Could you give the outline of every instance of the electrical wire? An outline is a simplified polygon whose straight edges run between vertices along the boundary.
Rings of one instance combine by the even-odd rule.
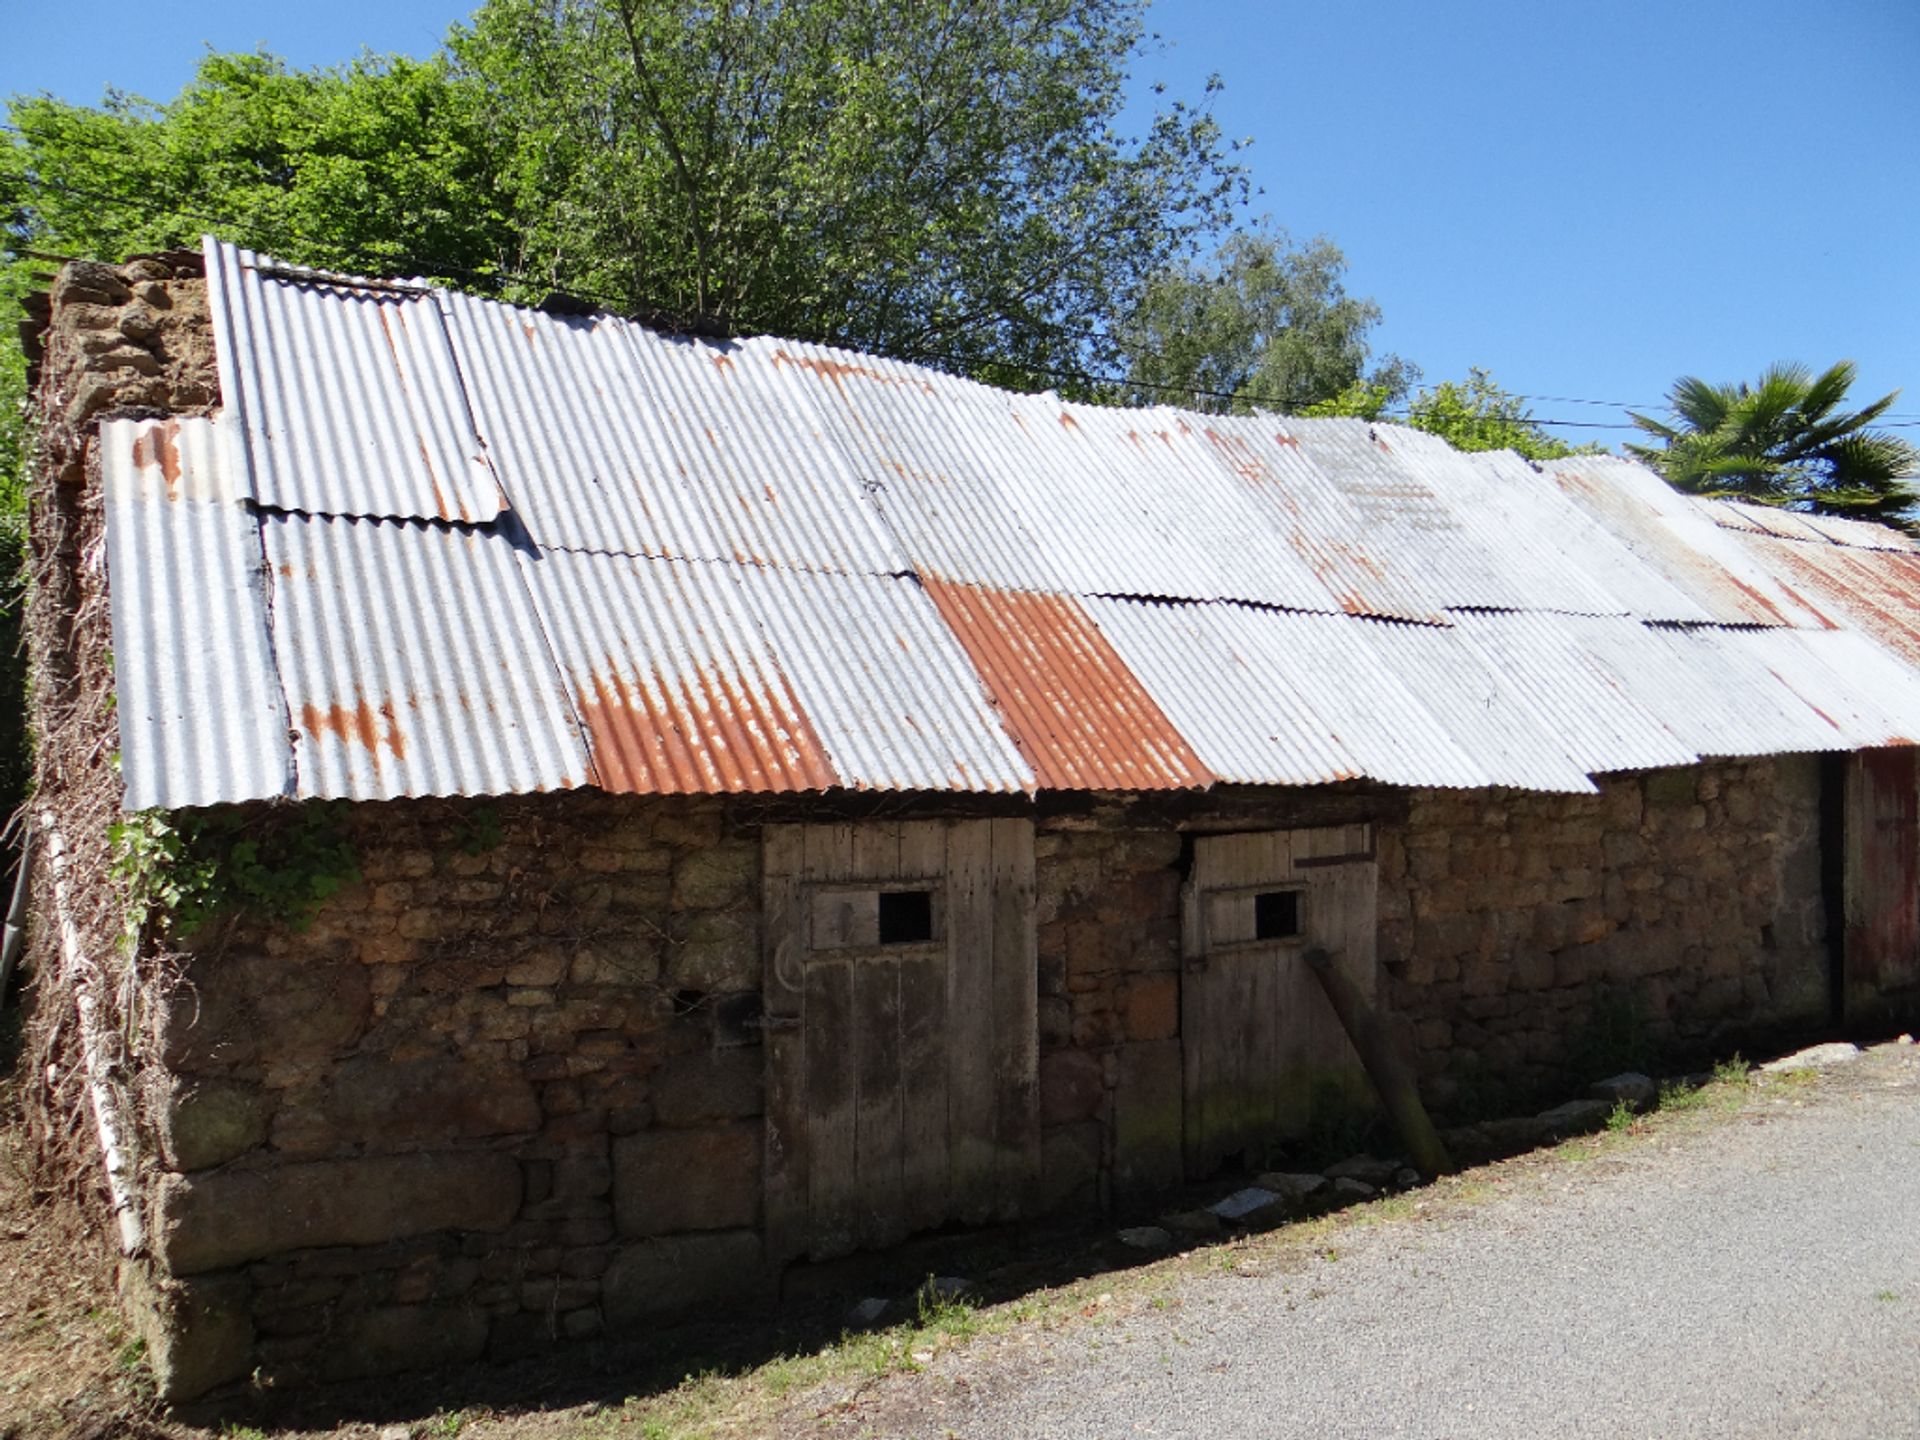
[[[1253,405],[1285,413],[1314,405],[1321,397],[1288,397],[1248,390],[1232,391],[1027,362],[1020,369],[1055,380],[1101,388],[1154,393]],[[460,277],[493,285],[509,282],[556,290],[618,315],[630,308],[618,299],[556,284],[553,279],[502,266],[486,272],[448,262],[393,255],[387,262],[422,275]],[[75,198],[149,211],[152,201],[28,173],[21,177],[27,184]],[[1580,397],[1507,392],[1512,400],[1648,411],[1668,409],[1664,406]],[[1516,418],[1516,423],[1556,428],[1639,432],[1643,428],[1630,422],[1588,421],[1528,415]],[[171,214],[221,230],[247,229],[246,222],[189,206],[170,205]],[[1169,361],[1165,353],[1129,345],[1109,332],[1070,326],[1084,339],[1111,342],[1142,359]],[[1903,416],[1879,426],[1884,429],[1920,428],[1920,415],[1910,421]],[[958,366],[966,362],[952,353],[926,351],[927,359]],[[1379,419],[1409,419],[1412,413],[1405,409],[1382,409]],[[827,345],[841,344],[833,338],[795,334],[789,338]],[[96,155],[108,153],[104,148],[66,140],[65,144]],[[0,121],[0,132],[33,138],[17,125]],[[313,239],[289,224],[286,234],[296,241]],[[740,338],[749,332],[726,330],[723,338]]]

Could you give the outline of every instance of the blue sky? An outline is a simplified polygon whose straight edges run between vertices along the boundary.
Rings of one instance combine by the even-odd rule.
[[[1657,404],[1676,375],[1747,378],[1778,358],[1820,366],[1846,356],[1861,366],[1860,400],[1905,386],[1896,413],[1920,426],[1920,84],[1920,4],[1912,0],[1617,0],[1591,4],[1542,0],[1335,0],[1318,4],[1156,0],[1148,19],[1165,43],[1134,68],[1137,84],[1164,79],[1174,93],[1196,97],[1209,72],[1226,81],[1214,111],[1230,134],[1255,141],[1247,155],[1263,194],[1254,207],[1302,236],[1325,232],[1347,251],[1352,290],[1376,298],[1386,314],[1376,343],[1419,364],[1433,381],[1483,365],[1544,417],[1617,423],[1619,411],[1545,396]],[[335,63],[365,48],[424,55],[470,6],[421,0],[268,7],[231,0],[183,0],[168,9],[100,0],[78,21],[68,3],[8,0],[0,94],[46,89],[71,100],[97,101],[107,85],[161,99],[177,93],[203,50],[269,48],[300,65]],[[1568,438],[1617,441],[1619,431],[1561,429]]]

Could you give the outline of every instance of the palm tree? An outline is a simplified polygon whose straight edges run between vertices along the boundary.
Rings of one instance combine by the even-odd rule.
[[[1875,520],[1911,529],[1920,518],[1911,512],[1920,498],[1907,482],[1920,478],[1920,448],[1871,425],[1897,401],[1898,390],[1855,412],[1841,409],[1857,373],[1854,363],[1843,360],[1817,376],[1798,364],[1775,364],[1754,384],[1711,385],[1695,377],[1681,377],[1668,393],[1672,424],[1632,413],[1633,422],[1662,444],[1658,447],[1628,444],[1624,447],[1682,491]]]

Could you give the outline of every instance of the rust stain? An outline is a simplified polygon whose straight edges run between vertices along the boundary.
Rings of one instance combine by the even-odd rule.
[[[169,500],[179,498],[179,485],[182,473],[182,462],[178,446],[178,425],[176,420],[169,420],[158,426],[150,428],[135,441],[132,457],[134,465],[141,468],[158,468],[161,472]]]
[[[766,501],[771,504],[777,504],[778,502],[775,492],[770,484],[763,484],[763,494]]]
[[[523,322],[520,327],[526,340],[530,343],[537,343],[539,337],[537,327],[531,323]]]
[[[789,365],[810,371],[822,378],[832,380],[838,387],[846,378],[861,378],[885,385],[918,387],[925,394],[934,394],[934,387],[930,381],[890,375],[869,366],[823,357],[795,356],[783,348],[775,351],[771,358],[774,365]]]
[[[1228,466],[1242,479],[1255,484],[1271,483],[1275,478],[1263,460],[1246,440],[1238,436],[1221,433],[1208,426],[1203,432],[1205,437]]]
[[[395,361],[396,367],[400,368],[400,346],[393,332],[391,306],[385,301],[375,301],[375,310],[380,320],[384,336]]]
[[[1077,421],[1069,412],[1063,411],[1060,416],[1060,422],[1063,427],[1069,429],[1076,429],[1080,428]]]
[[[358,741],[377,761],[383,744],[396,759],[405,759],[406,743],[397,723],[392,702],[383,702],[377,710],[362,697],[351,707],[339,704],[322,709],[309,702],[301,709],[301,725],[308,735],[317,739],[324,733],[330,733],[343,741]],[[381,733],[381,720],[386,724],[385,734]]]
[[[1300,444],[1298,438],[1283,432],[1275,434],[1275,440],[1277,444],[1298,449]]]
[[[416,442],[433,496],[436,510],[440,518],[450,520],[456,518],[438,484],[437,475],[430,452],[424,437],[417,437]],[[458,518],[466,518],[463,508]]]
[[[922,579],[942,618],[968,654],[1011,739],[1034,772],[1039,786],[1049,789],[1162,789],[1204,787],[1215,778],[1090,618],[1071,597],[997,590],[953,583],[929,576]]]
[[[715,352],[711,358],[711,362],[717,371],[724,372],[735,368],[732,357],[723,352]]]
[[[628,793],[762,792],[829,789],[840,784],[823,745],[784,677],[765,690],[743,683],[743,676],[702,670],[689,682],[656,674],[644,683],[631,682],[611,655],[575,692],[588,734],[592,783],[606,790]]]

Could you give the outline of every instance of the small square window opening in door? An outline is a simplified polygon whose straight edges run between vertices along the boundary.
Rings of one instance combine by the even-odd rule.
[[[1254,898],[1254,939],[1263,941],[1296,938],[1301,934],[1300,913],[1300,892],[1296,890],[1276,890],[1258,893]]]
[[[928,890],[881,891],[878,897],[878,942],[882,945],[914,944],[928,942],[934,938],[932,892]]]

